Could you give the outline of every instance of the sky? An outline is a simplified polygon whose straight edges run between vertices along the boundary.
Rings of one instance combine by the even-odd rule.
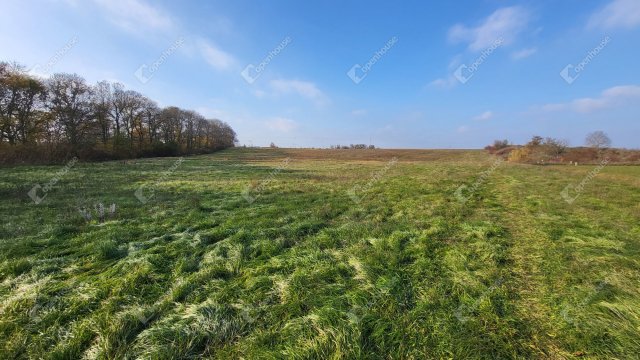
[[[327,147],[331,145],[364,143],[386,148],[480,148],[500,138],[522,145],[535,134],[566,140],[573,146],[583,145],[586,134],[596,130],[606,131],[616,147],[640,148],[640,0],[548,0],[526,1],[487,0],[423,1],[272,1],[30,0],[0,0],[0,60],[18,62],[42,77],[57,72],[77,73],[92,83],[102,80],[118,81],[165,106],[173,105],[226,121],[236,130],[240,145],[265,146],[272,142],[281,147]]]

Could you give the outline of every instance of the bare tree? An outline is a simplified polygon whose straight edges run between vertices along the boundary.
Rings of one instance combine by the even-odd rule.
[[[547,137],[544,141],[542,145],[546,147],[546,153],[550,156],[555,157],[559,156],[565,152],[568,145],[568,140],[563,140]]]
[[[144,112],[144,108],[147,98],[142,94],[132,90],[124,91],[122,98],[123,112],[123,124],[128,138],[131,143],[134,139],[134,132],[142,127],[142,116]],[[139,131],[137,136],[144,136]]]
[[[126,97],[124,87],[124,85],[120,83],[113,83],[111,86],[111,104],[110,108],[111,112],[111,116],[114,123],[114,135],[118,138],[120,134],[121,127],[124,109],[126,105]]]
[[[41,116],[47,92],[44,83],[40,80],[25,73],[24,68],[16,64],[1,63],[0,68],[0,138],[5,139],[11,144],[21,143],[23,144],[35,142],[44,125],[45,117]]]
[[[598,149],[607,148],[611,146],[611,140],[605,132],[601,131],[595,131],[587,135],[585,142],[587,146]]]
[[[146,128],[148,135],[148,140],[150,144],[154,144],[158,141],[160,126],[161,126],[160,115],[160,110],[156,102],[152,100],[147,98],[143,105],[143,111],[142,122],[140,131]]]
[[[110,137],[110,131],[112,123],[111,118],[112,101],[111,84],[106,81],[100,81],[94,87],[94,92],[92,102],[95,119],[100,129],[100,137],[103,143],[106,144]]]
[[[91,105],[91,87],[87,84],[83,78],[75,74],[54,74],[51,78],[48,84],[49,94],[49,109],[66,136],[67,140],[73,148],[77,148],[79,144],[87,139],[86,136],[91,130],[91,114],[92,110]]]

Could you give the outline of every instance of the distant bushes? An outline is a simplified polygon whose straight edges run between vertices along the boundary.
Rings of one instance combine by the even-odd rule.
[[[510,146],[509,141],[505,139],[506,140],[495,140],[493,144],[494,145],[489,145],[485,147],[485,150],[487,150],[491,153],[494,153]]]
[[[373,145],[359,144],[351,144],[349,145],[332,145],[331,144],[330,149],[373,149],[377,148]]]
[[[507,140],[497,140],[491,145],[484,148],[492,154],[503,157],[510,161],[514,162],[534,164],[573,163],[596,163],[606,158],[611,163],[619,163],[632,164],[640,162],[640,151],[620,149],[609,149],[608,147],[611,143],[610,139],[603,132],[599,131],[588,135],[586,141],[589,147],[569,147],[567,141],[556,139],[550,137],[544,138],[540,136],[533,136],[531,140],[524,145],[510,145]]]
[[[158,156],[171,156],[206,153],[234,146],[236,142],[236,134],[228,124],[216,119],[208,119],[196,112],[172,106],[161,108],[152,100],[134,90],[126,90],[122,84],[102,81],[94,85],[87,84],[85,79],[75,74],[55,74],[45,80],[29,74],[19,65],[0,62],[0,164],[27,163],[48,163],[61,162],[73,157],[83,160],[103,160]]]

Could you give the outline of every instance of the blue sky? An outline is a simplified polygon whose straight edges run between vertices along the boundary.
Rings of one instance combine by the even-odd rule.
[[[615,146],[638,148],[640,131],[640,0],[565,0],[513,1],[495,0],[431,2],[423,1],[261,1],[40,0],[4,0],[0,20],[0,59],[19,62],[38,74],[75,71],[92,83],[101,80],[119,81],[164,105],[177,105],[228,122],[237,132],[241,144],[326,147],[332,144],[369,143],[392,148],[478,148],[502,137],[521,144],[534,135],[550,136],[568,140],[571,145],[582,145],[586,134],[597,129],[609,133]]]

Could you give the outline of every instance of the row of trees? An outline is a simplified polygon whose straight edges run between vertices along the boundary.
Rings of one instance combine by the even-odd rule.
[[[235,146],[236,134],[228,124],[216,119],[207,119],[197,112],[172,106],[161,108],[157,103],[138,92],[125,89],[122,84],[102,81],[94,85],[88,84],[84,78],[75,74],[54,74],[46,80],[30,75],[19,65],[0,62],[0,156],[4,154],[4,163],[12,156],[14,161],[33,160],[34,155],[51,158],[52,149],[62,157],[75,156],[87,159],[125,158],[143,156],[160,156],[209,152]]]

